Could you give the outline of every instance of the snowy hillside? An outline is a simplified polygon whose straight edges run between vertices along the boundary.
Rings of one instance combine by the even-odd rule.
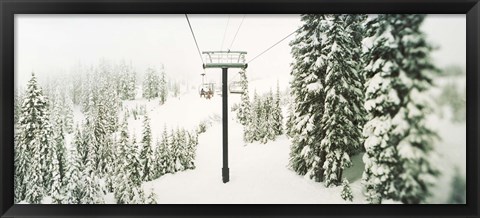
[[[107,58],[83,62],[78,59],[83,54],[73,49],[67,51],[80,56],[66,58],[65,64],[77,60],[67,71],[60,69],[61,60],[56,70],[39,65],[40,73],[16,71],[16,78],[20,78],[14,97],[14,167],[15,203],[44,204],[399,204],[466,204],[466,83],[465,64],[462,60],[464,37],[451,38],[445,25],[458,27],[465,22],[465,18],[450,22],[425,14],[306,14],[286,16],[284,22],[256,15],[246,20],[248,35],[241,28],[246,16],[232,16],[232,22],[237,23],[235,35],[229,27],[230,16],[194,16],[192,23],[186,14],[167,19],[155,17],[151,22],[158,22],[160,32],[130,27],[128,40],[108,40],[94,46],[108,45]],[[223,132],[228,129],[228,165],[224,155]],[[221,68],[230,67],[226,84],[222,84]],[[221,22],[223,37],[221,45],[216,33]],[[18,62],[20,69],[27,69],[28,61]],[[82,29],[90,25],[79,25],[81,20],[70,27]],[[227,111],[222,111],[223,101],[228,96]],[[76,35],[68,38],[90,44]],[[143,18],[130,23],[141,26]],[[126,44],[144,49],[127,49]],[[129,24],[131,18],[116,23]],[[130,45],[130,41],[139,41],[138,46]],[[178,22],[189,25],[180,28]],[[222,125],[226,118],[229,126]],[[225,96],[222,87],[229,91]]]

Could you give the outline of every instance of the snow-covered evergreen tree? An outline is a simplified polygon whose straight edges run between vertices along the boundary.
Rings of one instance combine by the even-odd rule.
[[[326,15],[306,14],[300,16],[303,23],[301,28],[297,33],[295,39],[290,43],[294,60],[292,66],[291,95],[293,95],[295,120],[291,123],[295,124],[292,129],[293,134],[289,165],[294,171],[301,175],[309,174],[307,176],[317,181],[323,181],[323,171],[322,167],[326,154],[320,149],[320,142],[324,137],[324,132],[319,124],[323,115],[325,95],[324,84],[326,69],[325,57],[329,52],[325,45],[326,38],[324,34],[331,23],[325,19]]]
[[[125,115],[122,123],[121,124],[119,140],[116,146],[115,153],[116,158],[115,161],[115,183],[113,187],[114,196],[118,203],[122,203],[122,197],[124,190],[125,192],[126,186],[125,181],[128,177],[125,172],[128,168],[128,164],[129,160],[128,152],[131,152],[131,147],[129,138],[127,116]]]
[[[181,171],[185,170],[188,161],[187,156],[187,143],[186,139],[185,130],[181,128],[182,129],[177,129],[177,133],[176,131],[178,141],[179,149],[180,156],[179,156],[181,168],[178,170]]]
[[[49,192],[52,199],[52,203],[57,204],[62,204],[64,201],[65,190],[63,185],[61,172],[59,159],[61,159],[58,155],[56,151],[54,150],[54,155],[56,158],[52,161],[52,165],[51,169],[52,173],[52,186],[50,192]]]
[[[239,73],[241,77],[241,80],[240,78],[242,92],[240,105],[237,112],[237,118],[241,124],[245,126],[248,124],[249,120],[248,120],[250,112],[250,101],[248,87],[248,80],[246,74],[245,69],[242,69]]]
[[[261,107],[261,103],[258,95],[255,89],[254,93],[254,97],[250,111],[247,118],[248,121],[246,126],[244,128],[244,141],[248,143],[252,143],[251,142],[260,140],[259,133],[260,123],[260,119],[259,115]]]
[[[172,168],[173,168],[171,172],[177,172],[183,170],[183,167],[181,163],[181,149],[179,141],[178,132],[179,131],[177,128],[176,132],[173,128],[171,131],[170,141],[170,147],[171,151],[170,156],[171,154],[171,160]]]
[[[150,120],[147,114],[145,116],[143,124],[143,128],[141,146],[140,156],[139,156],[142,169],[142,181],[149,181],[153,179],[154,175],[153,163],[152,156],[153,158],[152,141],[152,136],[150,126]]]
[[[174,150],[175,164],[175,170],[177,171],[181,171],[185,170],[186,162],[187,162],[186,157],[186,143],[184,130],[182,129],[177,128],[174,134],[175,134],[174,139],[175,137],[174,144],[175,142],[174,147],[173,152]]]
[[[393,133],[401,139],[398,145],[398,150],[400,159],[403,165],[400,177],[403,181],[399,183],[400,197],[401,201],[405,203],[419,203],[424,202],[427,197],[431,195],[430,190],[434,184],[439,171],[431,162],[434,142],[437,138],[437,134],[430,129],[426,123],[426,115],[432,112],[431,103],[426,93],[432,86],[432,79],[433,73],[437,73],[438,69],[434,66],[430,54],[433,48],[426,40],[426,35],[419,29],[425,18],[425,15],[411,15],[404,18],[409,24],[409,28],[404,28],[400,34],[402,38],[399,45],[402,49],[402,53],[404,58],[401,63],[405,75],[400,75],[400,79],[408,90],[398,92],[406,95],[402,97],[403,109],[396,114],[402,118],[394,117],[392,124],[395,127]],[[404,129],[405,121],[408,122],[408,129]]]
[[[103,190],[98,177],[95,172],[96,171],[90,170],[92,166],[87,166],[86,171],[85,173],[84,171],[84,178],[83,180],[85,185],[84,186],[85,190],[83,198],[81,200],[81,204],[104,204],[104,197]]]
[[[160,104],[164,104],[166,102],[168,95],[168,91],[166,75],[165,71],[162,65],[162,68],[160,80],[160,88],[159,92],[160,100]]]
[[[198,134],[194,131],[192,132],[187,132],[187,146],[186,165],[186,169],[195,169],[195,163],[196,149],[198,142]]]
[[[121,159],[119,158],[121,157],[117,156],[115,143],[113,141],[110,137],[106,139],[105,144],[105,149],[104,153],[105,163],[103,177],[105,180],[105,187],[108,192],[113,192],[116,178],[115,174],[117,170],[116,169],[118,168],[116,160]]]
[[[287,110],[288,110],[287,114],[288,113],[286,122],[285,127],[285,131],[287,136],[291,138],[294,136],[294,126],[295,116],[293,108],[293,103],[290,102],[288,105]]]
[[[420,30],[420,26],[424,19],[425,15],[380,15],[368,23],[371,28],[369,35],[373,37],[373,44],[367,55],[366,79],[366,98],[365,107],[369,114],[369,119],[364,128],[366,154],[364,155],[365,169],[363,176],[367,198],[372,203],[381,203],[382,199],[389,199],[400,200],[405,203],[421,203],[429,194],[429,189],[437,172],[430,163],[429,158],[432,148],[434,133],[425,126],[425,117],[429,108],[423,93],[431,86],[431,74],[435,69],[429,58],[429,54],[432,49],[426,42],[424,34]]]
[[[166,169],[166,173],[173,173],[176,171],[175,168],[175,161],[176,157],[174,151],[175,148],[174,143],[174,138],[175,136],[172,129],[172,131],[167,137],[166,131],[168,130],[164,129],[164,132],[162,138],[162,144],[166,144],[165,146],[166,150],[165,153],[165,159],[166,163],[165,165]]]
[[[84,169],[82,173],[82,177],[81,179],[83,183],[84,193],[81,200],[81,204],[100,204],[104,203],[104,190],[100,183],[98,173],[95,169],[95,155],[93,155],[95,145],[88,145],[89,149],[87,156],[87,161]]]
[[[74,123],[73,118],[73,102],[71,98],[67,93],[64,98],[65,98],[63,108],[64,117],[63,124],[65,128],[65,131],[69,134],[73,133],[74,129],[73,128]]]
[[[326,39],[324,43],[329,53],[324,57],[320,57],[321,61],[326,63],[326,71],[324,85],[325,99],[323,115],[320,125],[325,134],[321,142],[321,148],[326,154],[326,158],[323,165],[325,182],[325,186],[340,185],[342,178],[342,174],[344,169],[351,166],[350,156],[352,151],[357,150],[361,147],[362,139],[361,127],[359,124],[359,120],[363,119],[364,115],[362,108],[363,102],[363,96],[362,92],[363,88],[361,74],[357,71],[358,67],[358,63],[353,60],[353,53],[361,51],[358,44],[354,43],[350,34],[353,31],[351,27],[361,25],[366,16],[360,15],[329,15],[325,17],[327,22],[331,23],[328,27],[325,33]]]
[[[118,67],[120,77],[119,82],[118,88],[118,92],[120,99],[125,100],[135,100],[136,75],[132,67],[133,66],[128,66],[123,60],[119,65]]]
[[[149,100],[158,97],[159,93],[160,84],[160,80],[159,76],[156,71],[152,68],[148,68],[145,77],[143,85],[143,97]]]
[[[22,104],[16,136],[16,141],[15,160],[14,164],[16,181],[15,182],[15,196],[17,201],[25,200],[30,203],[39,203],[46,192],[51,190],[53,180],[51,171],[52,165],[55,159],[54,152],[56,149],[53,137],[53,132],[49,118],[50,118],[48,101],[42,93],[41,89],[38,85],[35,75],[32,72],[32,77],[28,83],[26,93]]]
[[[65,138],[63,130],[63,128],[59,128],[55,134],[54,132],[54,138],[56,146],[55,152],[56,160],[59,169],[59,178],[61,183],[64,184],[63,180],[64,180],[67,169],[67,163],[66,159],[67,157],[67,153],[65,145]]]
[[[69,161],[68,168],[66,175],[66,188],[64,202],[66,204],[80,204],[83,198],[84,194],[84,190],[83,175],[83,171],[85,166],[82,160],[82,156],[78,151],[79,147],[83,144],[76,144],[80,142],[75,141],[74,144],[75,147],[71,149],[69,157],[70,157]],[[78,127],[77,130],[78,132]]]
[[[162,133],[161,140],[158,142],[154,152],[155,154],[156,160],[155,164],[156,178],[157,178],[167,173],[169,153],[168,152],[168,135],[167,130],[165,125]]]
[[[139,153],[137,149],[138,143],[134,141],[135,142],[131,143],[131,144],[127,150],[127,154],[126,157],[128,161],[127,166],[125,170],[129,172],[128,177],[129,175],[129,180],[131,180],[133,185],[140,185],[142,181],[142,167],[141,162],[139,157]]]
[[[349,182],[347,179],[344,179],[342,183],[342,188],[341,195],[342,199],[352,201],[353,199],[353,197]]]
[[[280,92],[279,83],[277,79],[277,87],[275,95],[273,108],[272,115],[272,120],[274,121],[273,125],[273,129],[274,129],[276,135],[281,135],[283,132],[283,118],[282,111],[280,103],[281,99]]]
[[[275,122],[274,118],[272,117],[273,113],[273,108],[274,104],[272,91],[270,89],[270,91],[261,101],[259,112],[260,114],[258,115],[260,123],[259,127],[261,128],[257,131],[259,131],[261,135],[260,138],[260,142],[265,143],[269,141],[270,140],[274,140],[276,135]]]

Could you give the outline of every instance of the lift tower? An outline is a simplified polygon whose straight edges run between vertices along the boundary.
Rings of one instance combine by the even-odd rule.
[[[204,59],[204,63],[203,68],[222,68],[222,116],[223,124],[222,122],[223,138],[223,156],[222,179],[223,183],[227,183],[229,180],[228,155],[228,86],[228,74],[228,68],[247,68],[245,56],[248,53],[244,51],[226,51],[206,51],[202,52]]]

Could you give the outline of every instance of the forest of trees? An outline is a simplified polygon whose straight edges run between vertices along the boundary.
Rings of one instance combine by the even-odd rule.
[[[153,180],[167,174],[194,168],[195,152],[198,141],[198,132],[177,128],[167,132],[167,126],[159,139],[153,139],[148,114],[143,114],[143,123],[141,140],[137,141],[135,136],[128,132],[128,117],[132,115],[122,107],[122,100],[135,100],[137,85],[135,72],[123,62],[113,67],[102,62],[96,67],[79,71],[77,76],[71,78],[75,80],[72,87],[58,83],[48,84],[43,90],[33,72],[24,92],[18,92],[15,101],[15,189],[15,202],[40,203],[50,196],[52,203],[67,204],[87,204],[104,203],[104,194],[113,192],[117,203],[155,203],[155,193],[146,196],[141,187],[141,182]],[[155,70],[148,68],[143,89],[145,98],[150,99],[157,98],[160,105],[167,101],[167,82],[165,72],[157,76]],[[74,123],[73,116],[74,105],[78,105],[85,117],[81,120]],[[66,146],[65,138],[66,134],[73,134],[73,140],[70,146]]]
[[[248,81],[245,70],[240,71],[241,79],[241,87],[243,92],[241,96],[240,104],[236,110],[238,120],[244,127],[244,141],[248,143],[258,141],[262,143],[266,143],[270,140],[274,140],[276,136],[283,134],[283,116],[281,111],[280,98],[280,90],[277,81],[277,89],[274,97],[272,90],[263,96],[259,96],[255,90],[253,102],[250,99],[248,89]]]
[[[292,74],[291,90],[294,100],[287,119],[287,134],[293,138],[290,156],[290,167],[300,175],[306,175],[317,181],[323,181],[326,186],[337,186],[342,184],[342,172],[351,165],[351,156],[365,150],[363,158],[365,165],[363,180],[367,200],[373,203],[381,203],[383,199],[390,199],[408,203],[421,203],[430,195],[429,189],[438,173],[429,160],[436,134],[425,125],[425,116],[430,109],[423,94],[432,86],[431,76],[439,72],[433,65],[429,55],[432,50],[420,28],[426,15],[377,15],[369,18],[365,15],[313,15],[307,14],[301,16],[303,25],[291,43],[294,60]],[[372,44],[368,49],[361,42],[365,39],[371,40]]]

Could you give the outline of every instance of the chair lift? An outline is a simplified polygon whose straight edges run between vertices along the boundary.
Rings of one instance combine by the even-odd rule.
[[[205,97],[203,98],[210,99],[212,96],[213,98],[213,93],[215,86],[215,84],[213,83],[205,83],[204,80],[205,73],[202,73],[202,82],[198,89],[200,97]]]

